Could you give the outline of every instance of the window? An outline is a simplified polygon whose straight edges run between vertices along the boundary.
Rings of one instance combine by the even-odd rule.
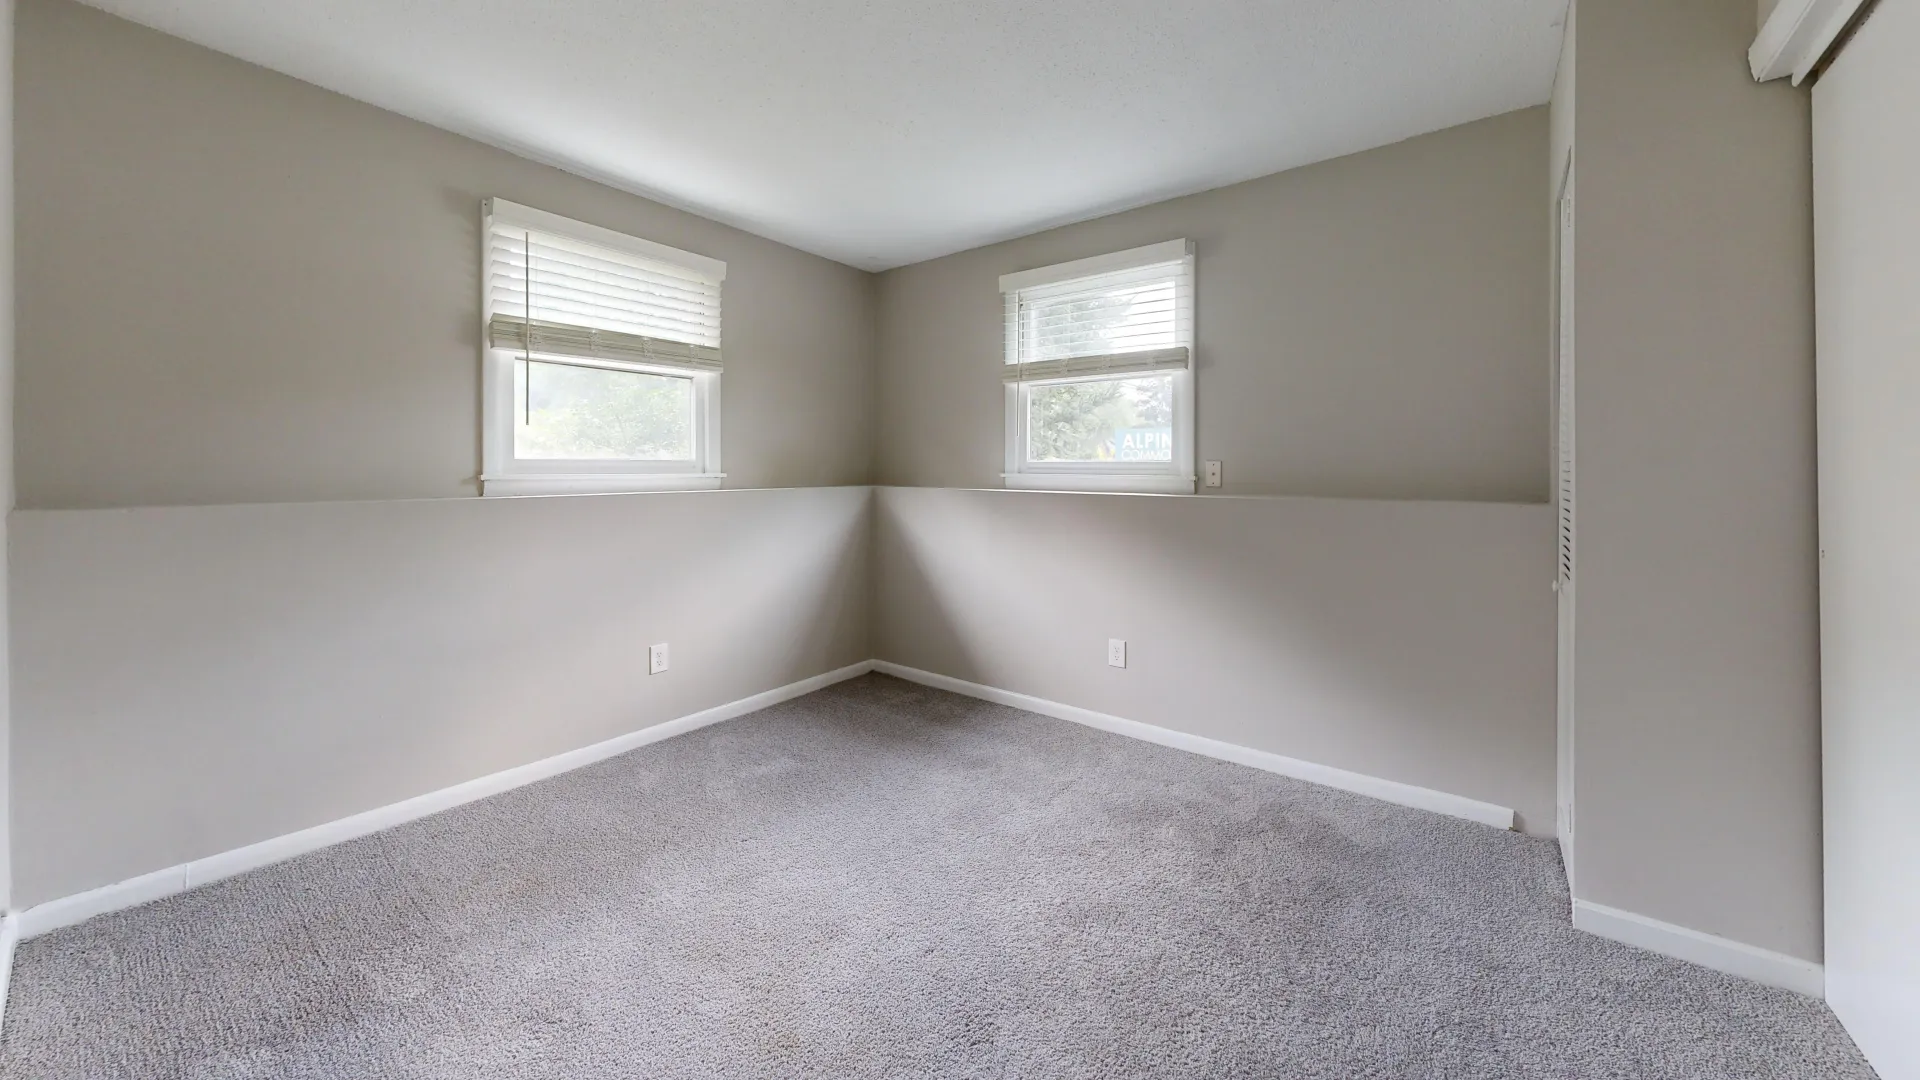
[[[1006,486],[1025,488],[1193,493],[1193,245],[1183,239],[1008,276],[1000,279],[1006,305]]]
[[[482,492],[486,495],[614,492],[716,488],[720,485],[721,288],[725,263],[493,198],[484,204],[483,453]]]

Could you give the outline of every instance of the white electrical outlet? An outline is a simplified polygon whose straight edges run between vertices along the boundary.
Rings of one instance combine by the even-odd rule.
[[[669,667],[669,647],[667,643],[660,643],[649,647],[650,674],[657,674],[667,671]]]
[[[1223,484],[1223,475],[1222,462],[1217,460],[1210,460],[1205,462],[1205,469],[1204,486],[1208,488],[1220,488]]]
[[[1127,646],[1125,641],[1121,639],[1110,639],[1108,643],[1107,661],[1110,667],[1125,668],[1127,664]]]

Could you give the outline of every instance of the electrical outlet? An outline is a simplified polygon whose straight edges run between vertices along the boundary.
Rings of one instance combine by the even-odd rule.
[[[658,674],[667,671],[669,667],[669,647],[666,642],[649,646],[649,654],[650,674]]]
[[[1127,646],[1125,641],[1121,639],[1110,639],[1108,643],[1107,660],[1109,666],[1117,668],[1125,668],[1127,664]]]
[[[1205,469],[1204,486],[1208,488],[1219,488],[1223,486],[1223,475],[1222,462],[1217,460],[1210,460],[1205,462]]]

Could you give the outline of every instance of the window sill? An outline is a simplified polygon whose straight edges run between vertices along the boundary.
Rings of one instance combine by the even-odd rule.
[[[1173,494],[1193,494],[1195,490],[1195,477],[1156,473],[1151,474],[1106,472],[1032,472],[1002,474],[1005,486],[1010,489],[1074,492],[1107,492]]]
[[[502,476],[483,476],[481,480],[482,496],[487,497],[578,494],[611,494],[668,491],[719,490],[726,473],[710,473],[608,474],[565,474]]]

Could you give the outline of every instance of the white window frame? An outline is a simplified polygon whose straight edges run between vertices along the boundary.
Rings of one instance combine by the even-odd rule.
[[[1017,320],[1020,291],[1126,270],[1184,260],[1187,264],[1183,288],[1178,292],[1180,345],[1187,349],[1187,367],[1167,372],[1173,380],[1172,460],[1164,463],[1128,462],[1035,462],[1027,460],[1029,404],[1032,388],[1069,382],[1109,380],[1127,376],[1090,376],[1005,383],[1005,487],[1014,489],[1177,494],[1195,493],[1194,353],[1195,247],[1190,240],[1180,239],[1002,276],[999,282],[1005,305],[1005,365],[1019,365]]]
[[[725,262],[496,198],[483,202],[481,235],[482,469],[482,496],[597,494],[718,489],[727,475],[721,470],[721,372],[681,369],[668,365],[579,358],[531,352],[532,360],[637,373],[691,378],[693,385],[693,461],[661,462],[519,458],[516,454],[515,423],[517,363],[528,355],[521,350],[490,347],[488,328],[492,315],[488,273],[491,235],[496,224],[553,234],[680,267],[724,280]]]

